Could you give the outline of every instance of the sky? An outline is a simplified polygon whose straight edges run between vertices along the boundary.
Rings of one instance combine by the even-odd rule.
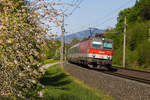
[[[126,8],[133,7],[134,3],[135,5],[136,0],[82,0],[84,1],[80,4],[80,8],[76,9],[75,11],[72,15],[65,19],[65,22],[66,26],[65,26],[67,34],[78,32],[89,28],[90,27],[98,28],[101,29],[105,29],[115,27],[115,26],[117,22],[117,18],[120,11]]]

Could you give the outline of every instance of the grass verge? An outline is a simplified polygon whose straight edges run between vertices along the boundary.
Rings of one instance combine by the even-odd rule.
[[[72,77],[67,73],[62,70],[59,66],[60,65],[56,65],[54,66],[50,66],[52,67],[48,68],[44,76],[40,78],[40,82],[45,86],[45,89],[42,90],[44,94],[44,96],[43,100],[114,100],[113,98],[109,96],[104,94],[105,93],[99,93],[99,91],[95,89],[89,87],[83,83]]]
[[[143,71],[150,72],[150,68],[145,68],[141,66],[142,67],[136,66],[126,66],[126,68],[136,70]],[[124,68],[121,66],[117,65],[113,65],[113,67],[120,68]]]
[[[48,59],[46,60],[45,61],[44,59],[43,64],[54,63],[61,61],[60,60]]]

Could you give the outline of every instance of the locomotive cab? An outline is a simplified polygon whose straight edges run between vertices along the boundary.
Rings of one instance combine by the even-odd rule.
[[[93,66],[96,67],[98,65],[111,66],[112,62],[113,50],[113,41],[111,39],[101,38],[92,38],[91,41],[91,48],[89,50],[89,55],[90,55],[88,59],[89,64],[95,65]]]

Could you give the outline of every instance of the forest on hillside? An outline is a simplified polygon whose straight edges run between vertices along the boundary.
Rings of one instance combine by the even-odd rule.
[[[124,25],[124,21],[125,15],[127,18],[127,37],[126,56],[126,66],[131,68],[144,69],[149,69],[150,67],[150,28],[150,0],[137,0],[135,5],[131,8],[128,8],[121,11],[120,12],[118,16],[117,21],[118,21],[115,28],[106,31],[109,33],[105,35],[105,37],[113,39],[115,43],[115,49],[113,61],[113,64],[121,66],[122,65],[123,45],[123,35]],[[120,33],[112,33],[109,31],[116,31]]]

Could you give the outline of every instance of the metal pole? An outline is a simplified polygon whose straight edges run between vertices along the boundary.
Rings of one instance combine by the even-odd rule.
[[[126,17],[125,15],[124,28],[124,36],[123,49],[123,68],[127,67],[125,65],[126,61],[125,63],[126,56],[125,58],[126,52],[126,27],[127,29],[126,21]]]
[[[64,55],[64,35],[65,31],[64,26],[64,12],[63,15],[61,30],[62,31],[61,40],[61,60],[60,58],[61,62],[63,68]]]

